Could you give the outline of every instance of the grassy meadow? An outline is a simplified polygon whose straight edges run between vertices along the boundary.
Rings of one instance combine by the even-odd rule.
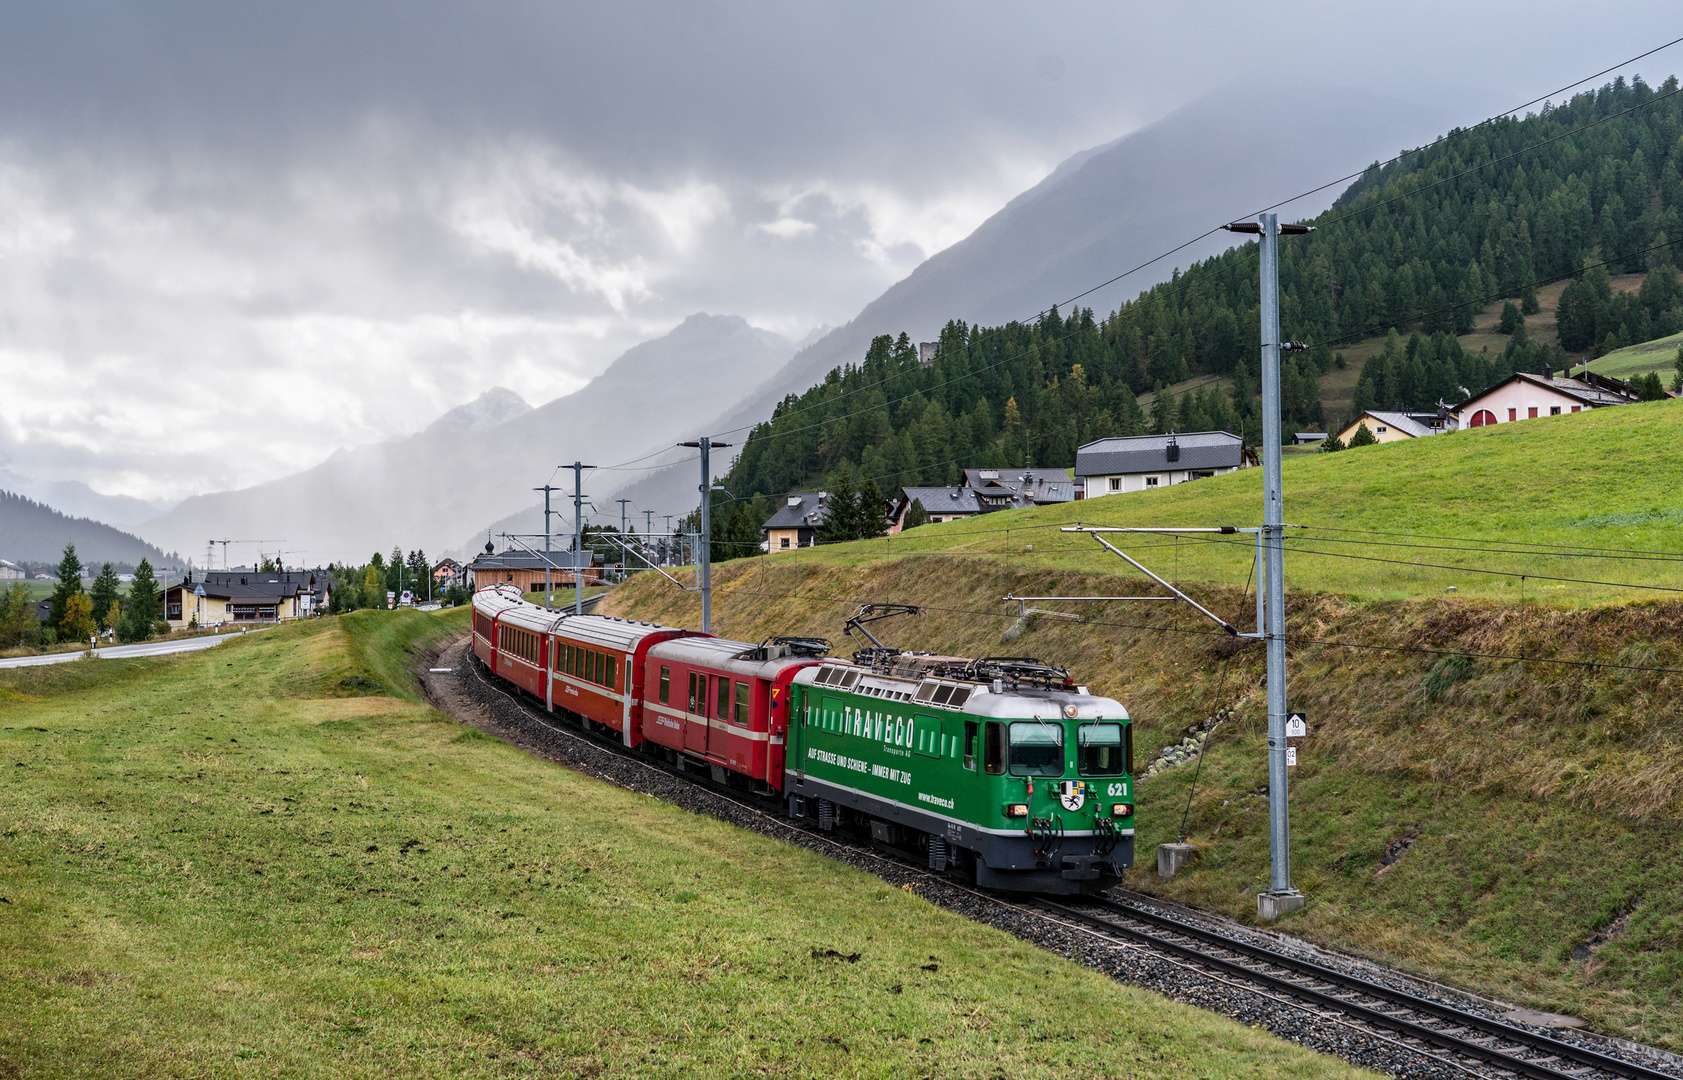
[[[0,672],[0,1077],[918,1076],[1345,1077],[1358,1071],[1229,1021],[1118,984],[832,861],[549,765],[450,721],[421,702],[408,672],[416,650],[465,626],[465,612],[373,611],[271,630],[202,654],[135,661],[91,661]]]
[[[1282,464],[1286,520],[1289,524],[1287,588],[1339,594],[1363,600],[1420,599],[1453,590],[1463,597],[1569,606],[1670,596],[1683,589],[1683,485],[1683,399],[1508,424],[1327,454],[1287,455]],[[856,567],[907,554],[1000,559],[1017,568],[1139,578],[1138,574],[1087,536],[1060,533],[1059,526],[1075,524],[1140,527],[1258,525],[1261,511],[1261,469],[1251,469],[1172,487],[931,525],[885,539],[777,554],[772,562]],[[1253,549],[1247,536],[1111,537],[1157,573],[1181,582],[1244,586],[1253,569]],[[1116,604],[1105,611],[1139,611]]]
[[[1679,348],[1683,346],[1683,332],[1610,352],[1590,362],[1590,370],[1612,378],[1627,379],[1655,371],[1659,372],[1668,389],[1675,370],[1675,361]]]

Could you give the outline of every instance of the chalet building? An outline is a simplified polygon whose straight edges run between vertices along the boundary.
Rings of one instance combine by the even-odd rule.
[[[1629,383],[1584,370],[1573,376],[1547,376],[1529,373],[1518,373],[1471,397],[1457,408],[1456,413],[1462,427],[1480,427],[1545,416],[1570,414],[1590,409],[1635,403],[1641,396]]]
[[[814,546],[818,532],[828,519],[827,492],[793,492],[786,497],[785,502],[761,527],[766,551],[775,552]]]
[[[1075,474],[1086,498],[1128,492],[1146,491],[1213,476],[1258,464],[1254,453],[1245,446],[1241,437],[1225,431],[1106,438],[1077,448]]]
[[[963,469],[964,479],[960,486],[902,487],[894,498],[889,532],[897,534],[904,526],[905,516],[914,501],[922,503],[931,523],[941,523],[999,510],[1069,502],[1079,497],[1076,485],[1067,470],[1052,468],[983,469]]]
[[[231,570],[204,572],[196,581],[193,576],[164,589],[165,617],[173,630],[195,625],[202,627],[288,621],[322,613],[326,609],[332,588],[331,576],[324,570],[293,570],[263,571],[238,568]]]
[[[1378,443],[1383,443],[1447,433],[1457,430],[1459,421],[1455,413],[1441,405],[1438,411],[1405,412],[1366,410],[1337,433],[1341,442],[1348,446],[1360,427],[1365,425]]]
[[[476,590],[497,584],[512,584],[525,592],[542,591],[547,581],[551,588],[577,587],[574,569],[574,552],[570,549],[537,553],[510,547],[501,553],[486,552],[464,568],[470,587]],[[580,574],[586,587],[602,584],[604,577],[604,557],[598,552],[588,551]]]
[[[431,574],[433,580],[435,593],[441,592],[453,585],[462,584],[465,578],[465,571],[463,565],[451,558],[444,558],[432,567]]]
[[[906,515],[914,502],[920,502],[927,513],[929,523],[943,523],[975,516],[984,512],[975,490],[967,487],[944,486],[940,487],[902,487],[898,493],[892,513],[890,532],[897,533],[904,528]]]
[[[25,580],[28,576],[27,571],[15,564],[7,560],[0,559],[0,580]]]

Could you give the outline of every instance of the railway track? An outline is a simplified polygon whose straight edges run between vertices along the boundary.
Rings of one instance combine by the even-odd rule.
[[[1106,935],[1141,944],[1230,977],[1241,979],[1365,1024],[1444,1051],[1467,1063],[1534,1080],[1585,1080],[1600,1076],[1648,1080],[1677,1080],[1675,1074],[1544,1035],[1207,929],[1176,920],[1126,902],[1101,898],[1074,905],[1037,897],[1033,906]]]
[[[933,872],[898,849],[817,830],[814,826],[773,813],[763,802],[711,781],[706,775],[682,770],[632,752],[619,743],[547,712],[540,703],[495,684],[467,654],[463,657],[472,677],[513,704],[525,718],[539,727],[655,773],[677,777],[779,829],[809,838],[820,846],[896,866],[900,871],[921,875],[1010,911],[1076,927],[1129,946],[1147,948],[1220,983],[1248,985],[1315,1015],[1370,1034],[1461,1075],[1494,1078],[1512,1076],[1541,1080],[1681,1080],[1683,1072],[1672,1072],[1551,1037],[1154,912],[1114,898],[1086,898],[1074,904],[1043,898],[1003,897]]]

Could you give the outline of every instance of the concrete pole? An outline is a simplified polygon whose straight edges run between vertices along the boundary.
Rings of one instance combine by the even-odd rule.
[[[710,521],[711,486],[710,465],[710,439],[704,436],[699,439],[701,478],[700,524],[698,546],[698,557],[702,603],[702,629],[704,633],[711,633],[710,537]]]
[[[1262,542],[1264,560],[1264,632],[1266,637],[1267,721],[1271,871],[1269,891],[1258,896],[1259,916],[1270,920],[1302,906],[1305,898],[1291,886],[1289,851],[1289,814],[1286,723],[1287,717],[1287,691],[1283,557],[1283,510],[1281,472],[1281,358],[1278,274],[1278,215],[1271,213],[1260,215],[1260,264],[1261,378],[1264,511]]]
[[[575,582],[575,614],[582,614],[583,590],[583,583],[581,562],[583,529],[582,520],[582,470],[585,466],[576,460],[571,467],[575,473],[575,491],[574,495],[575,509],[574,556]]]
[[[551,514],[551,492],[556,489],[551,485],[546,483],[543,487],[533,489],[542,491],[545,499],[544,510],[544,554],[546,577],[546,610],[550,609],[553,599],[553,585],[551,575],[551,561],[549,553],[552,545],[550,528]]]

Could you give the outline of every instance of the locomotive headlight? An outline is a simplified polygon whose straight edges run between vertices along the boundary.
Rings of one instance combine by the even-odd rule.
[[[1074,718],[1077,713],[1077,706],[1071,704],[1064,706],[1064,713],[1067,718]]]
[[[1112,815],[1116,817],[1124,817],[1131,816],[1134,811],[1134,807],[1126,803],[1118,803],[1113,805],[1112,810]]]
[[[1007,817],[1018,818],[1025,818],[1029,816],[1029,806],[1025,803],[1008,804],[1005,808],[1005,813]]]

